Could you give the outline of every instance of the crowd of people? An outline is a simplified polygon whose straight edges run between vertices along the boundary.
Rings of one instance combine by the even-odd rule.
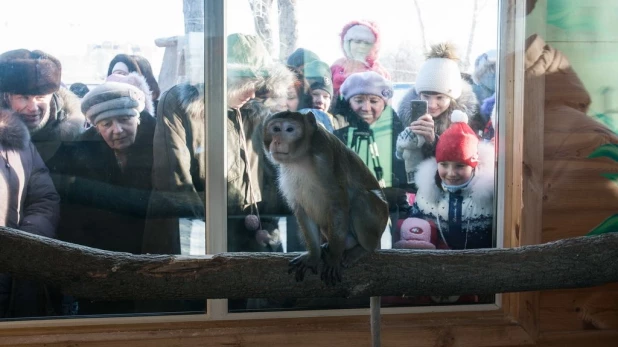
[[[293,215],[277,191],[277,169],[266,157],[261,139],[262,120],[270,113],[285,111],[313,112],[320,124],[357,152],[383,186],[391,214],[393,246],[407,248],[416,243],[402,242],[411,234],[399,229],[409,219],[421,219],[431,224],[430,239],[435,248],[463,249],[493,247],[493,131],[491,117],[495,95],[495,52],[480,56],[471,77],[461,72],[453,45],[439,44],[431,48],[413,86],[395,111],[392,106],[393,89],[389,72],[379,63],[380,33],[377,23],[356,20],[345,25],[341,33],[342,58],[329,65],[308,49],[298,48],[284,63],[272,58],[257,35],[232,34],[227,37],[227,168],[228,251],[283,252],[278,220]],[[181,220],[204,220],[206,175],[205,108],[204,83],[181,83],[161,92],[149,62],[141,56],[119,54],[110,62],[105,82],[91,89],[77,82],[67,89],[62,82],[62,63],[46,52],[20,49],[0,54],[0,198],[0,225],[99,249],[138,254],[181,254]],[[132,313],[159,310],[203,310],[203,302],[145,303],[126,301],[111,303],[90,301],[86,298],[69,298],[48,287],[0,273],[0,317],[18,317],[72,314]],[[411,100],[426,100],[428,109],[422,115],[410,111]],[[231,304],[240,309],[265,303],[241,299]],[[296,238],[288,236],[289,251],[303,248],[289,243]],[[247,216],[258,216],[258,223],[247,223]]]

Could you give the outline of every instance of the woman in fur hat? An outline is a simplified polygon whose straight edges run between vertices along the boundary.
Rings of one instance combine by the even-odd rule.
[[[377,23],[370,21],[351,21],[344,26],[340,35],[341,41],[341,46],[344,56],[331,65],[331,71],[334,91],[333,100],[339,96],[340,87],[349,75],[357,72],[374,71],[390,81],[390,75],[386,69],[379,63],[378,59],[381,43],[381,36]]]
[[[9,227],[31,233],[53,238],[56,236],[56,228],[59,217],[59,199],[47,169],[35,147],[30,141],[29,130],[16,114],[8,110],[0,109],[0,226]],[[46,302],[40,298],[46,297],[43,292],[39,292],[44,286],[30,281],[13,279],[11,275],[0,273],[0,317],[4,318],[13,317],[33,317],[47,315]],[[58,309],[56,313],[61,314]]]
[[[414,185],[414,174],[420,161],[434,155],[437,138],[450,126],[450,114],[455,110],[460,110],[467,114],[470,121],[470,125],[475,133],[483,130],[485,123],[478,113],[478,102],[470,84],[462,79],[458,64],[459,59],[452,44],[445,43],[432,46],[425,62],[418,73],[414,87],[403,97],[399,107],[398,114],[402,122],[407,128],[399,135],[397,143],[397,151],[398,157],[406,159],[406,171],[409,184]],[[429,112],[421,116],[413,114],[411,105],[412,100],[426,100]]]
[[[62,217],[59,229],[59,239],[100,249],[137,254],[141,253],[148,201],[152,187],[151,178],[153,155],[152,143],[154,134],[155,120],[149,112],[153,107],[148,86],[144,78],[135,72],[125,76],[113,73],[106,81],[89,92],[82,100],[82,110],[92,125],[77,141],[63,144],[57,157],[53,158],[50,166],[59,177],[56,181],[62,201]],[[106,302],[94,302],[84,300],[79,302],[78,314],[135,313],[134,301]]]
[[[493,144],[480,140],[467,123],[467,115],[461,111],[457,110],[452,113],[452,125],[439,137],[436,148],[436,155],[422,162],[416,174],[418,189],[410,216],[420,218],[435,223],[438,231],[438,248],[459,249],[490,248],[493,244],[494,159],[495,155]]]

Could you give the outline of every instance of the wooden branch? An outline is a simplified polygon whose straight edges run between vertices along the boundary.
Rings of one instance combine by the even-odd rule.
[[[481,294],[595,286],[618,281],[618,233],[568,239],[546,244],[507,249],[448,251],[410,250],[383,250],[366,258],[353,267],[344,271],[342,284],[331,287],[324,286],[317,275],[309,274],[303,283],[295,283],[293,275],[287,274],[288,262],[298,253],[226,253],[209,256],[136,255],[103,251],[30,234],[13,229],[0,227],[0,272],[9,272],[57,286],[68,294],[95,299],[174,299],[271,297],[362,297],[380,295],[440,295]]]

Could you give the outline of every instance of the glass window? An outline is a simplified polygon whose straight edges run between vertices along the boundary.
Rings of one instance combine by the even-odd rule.
[[[292,8],[284,2],[258,1],[240,2],[227,7],[226,22],[227,58],[227,251],[264,252],[305,252],[310,242],[333,245],[325,234],[331,224],[330,215],[319,222],[307,224],[306,230],[314,225],[322,235],[305,238],[295,215],[306,212],[314,221],[329,213],[328,209],[312,212],[313,206],[346,201],[344,190],[334,195],[344,178],[334,175],[335,164],[345,159],[336,157],[334,164],[315,174],[308,166],[292,174],[290,167],[268,158],[280,149],[261,145],[271,137],[265,118],[282,111],[300,112],[316,120],[321,133],[328,133],[360,158],[367,173],[384,194],[389,216],[383,223],[384,232],[372,238],[381,249],[467,249],[496,247],[497,241],[494,226],[495,121],[491,121],[497,93],[498,1],[383,2],[377,7],[352,1],[324,2],[298,2]],[[277,298],[250,298],[229,301],[229,312],[353,308],[368,307],[368,299],[316,298],[299,299]],[[494,295],[482,296],[471,294],[458,297],[386,297],[381,300],[385,307],[494,304]],[[375,212],[376,207],[350,202],[350,217],[360,219]],[[301,207],[290,208],[289,195],[312,192]],[[312,253],[324,258],[330,249]],[[473,160],[463,154],[468,150],[474,151]],[[322,260],[317,269],[319,276],[326,262]],[[346,167],[339,175],[352,175]],[[310,258],[298,259],[313,266]],[[277,186],[277,176],[281,180],[283,188]],[[307,269],[305,276],[317,276]],[[457,123],[451,116],[464,118]]]

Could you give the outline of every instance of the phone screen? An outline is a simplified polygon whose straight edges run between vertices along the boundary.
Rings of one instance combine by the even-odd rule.
[[[411,101],[411,117],[414,121],[420,117],[428,112],[428,106],[427,101],[423,100],[415,100]]]

